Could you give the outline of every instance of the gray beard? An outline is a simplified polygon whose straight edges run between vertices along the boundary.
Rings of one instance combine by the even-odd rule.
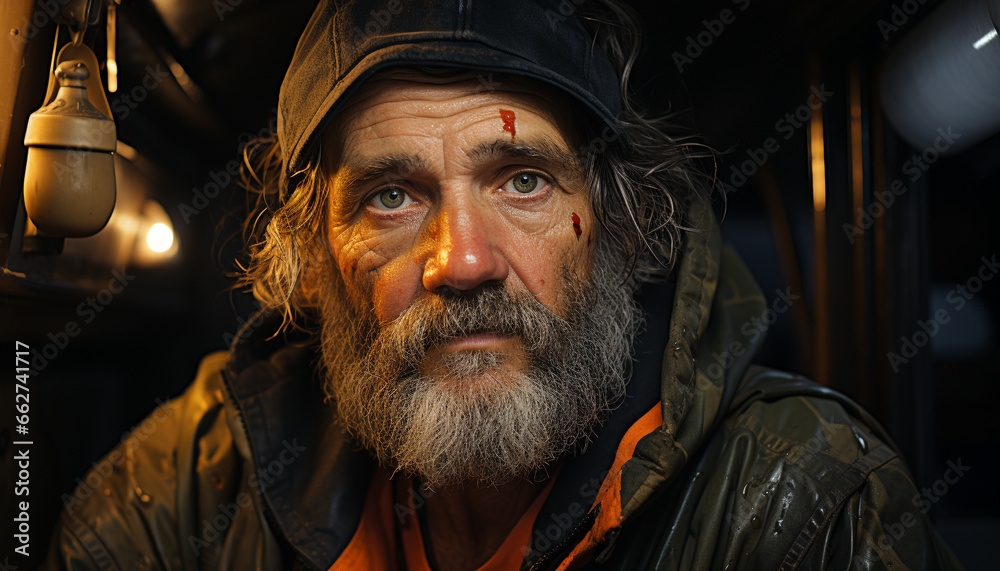
[[[338,420],[357,442],[373,453],[381,465],[420,478],[427,487],[500,485],[518,477],[530,477],[570,453],[585,448],[597,426],[624,396],[631,369],[631,345],[642,324],[642,311],[631,287],[621,284],[621,257],[598,247],[589,283],[581,283],[563,267],[561,281],[566,318],[556,315],[527,292],[510,292],[500,283],[485,284],[460,296],[428,295],[420,298],[391,322],[380,328],[370,304],[363,312],[351,307],[338,274],[321,304],[321,350],[326,376],[325,390],[336,406]],[[509,366],[507,354],[495,351],[465,350],[442,354],[443,366],[432,372],[423,370],[426,351],[454,339],[485,330],[518,337],[523,348],[523,368]]]

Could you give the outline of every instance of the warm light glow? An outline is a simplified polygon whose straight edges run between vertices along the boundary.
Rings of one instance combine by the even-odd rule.
[[[116,92],[118,88],[118,71],[116,59],[116,38],[117,34],[116,29],[117,25],[116,23],[117,5],[114,3],[109,3],[107,10],[107,60],[106,64],[108,83],[108,91],[112,93]]]
[[[118,88],[117,75],[117,64],[115,60],[109,59],[107,62],[108,86],[108,91],[112,93],[116,92]]]
[[[172,230],[165,223],[155,223],[149,229],[147,233],[146,240],[147,245],[152,252],[160,253],[165,252],[171,248],[174,238]]]
[[[153,266],[165,263],[174,258],[179,253],[179,237],[174,234],[174,227],[170,218],[160,204],[153,200],[146,200],[138,214],[132,262],[140,266]]]
[[[830,312],[829,266],[828,261],[826,212],[826,179],[823,110],[821,105],[812,106],[812,114],[809,124],[808,136],[814,210],[813,218],[814,280],[814,336],[815,340],[814,367],[813,373],[816,380],[825,385],[829,384],[830,355],[831,349],[829,332]],[[813,61],[813,85],[822,85],[820,68],[818,62]]]
[[[810,123],[810,147],[814,208],[816,212],[823,212],[825,208],[826,197],[825,176],[825,153],[823,135],[822,108],[816,108],[813,113]]]

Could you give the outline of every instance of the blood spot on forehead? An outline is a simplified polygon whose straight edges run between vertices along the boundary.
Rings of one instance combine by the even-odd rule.
[[[498,109],[503,123],[503,130],[511,133],[512,141],[516,133],[515,122],[515,115],[514,111],[502,109]]]

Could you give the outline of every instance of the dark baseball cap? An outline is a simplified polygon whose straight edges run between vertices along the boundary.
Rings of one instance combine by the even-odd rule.
[[[621,105],[618,76],[608,58],[573,13],[582,0],[361,0],[349,1],[321,0],[300,38],[279,93],[278,128],[282,146],[283,170],[280,187],[284,193],[293,175],[307,166],[309,148],[317,141],[325,125],[354,91],[376,71],[390,66],[417,65],[453,67],[526,76],[557,86],[583,104],[624,139],[620,123]]]

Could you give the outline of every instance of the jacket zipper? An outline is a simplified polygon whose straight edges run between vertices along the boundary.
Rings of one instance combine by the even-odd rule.
[[[570,534],[554,548],[547,553],[541,556],[527,571],[539,571],[542,569],[541,565],[551,558],[561,555],[569,547],[577,542],[577,537],[584,528],[591,526],[600,508],[600,507],[592,511],[574,527]]]

